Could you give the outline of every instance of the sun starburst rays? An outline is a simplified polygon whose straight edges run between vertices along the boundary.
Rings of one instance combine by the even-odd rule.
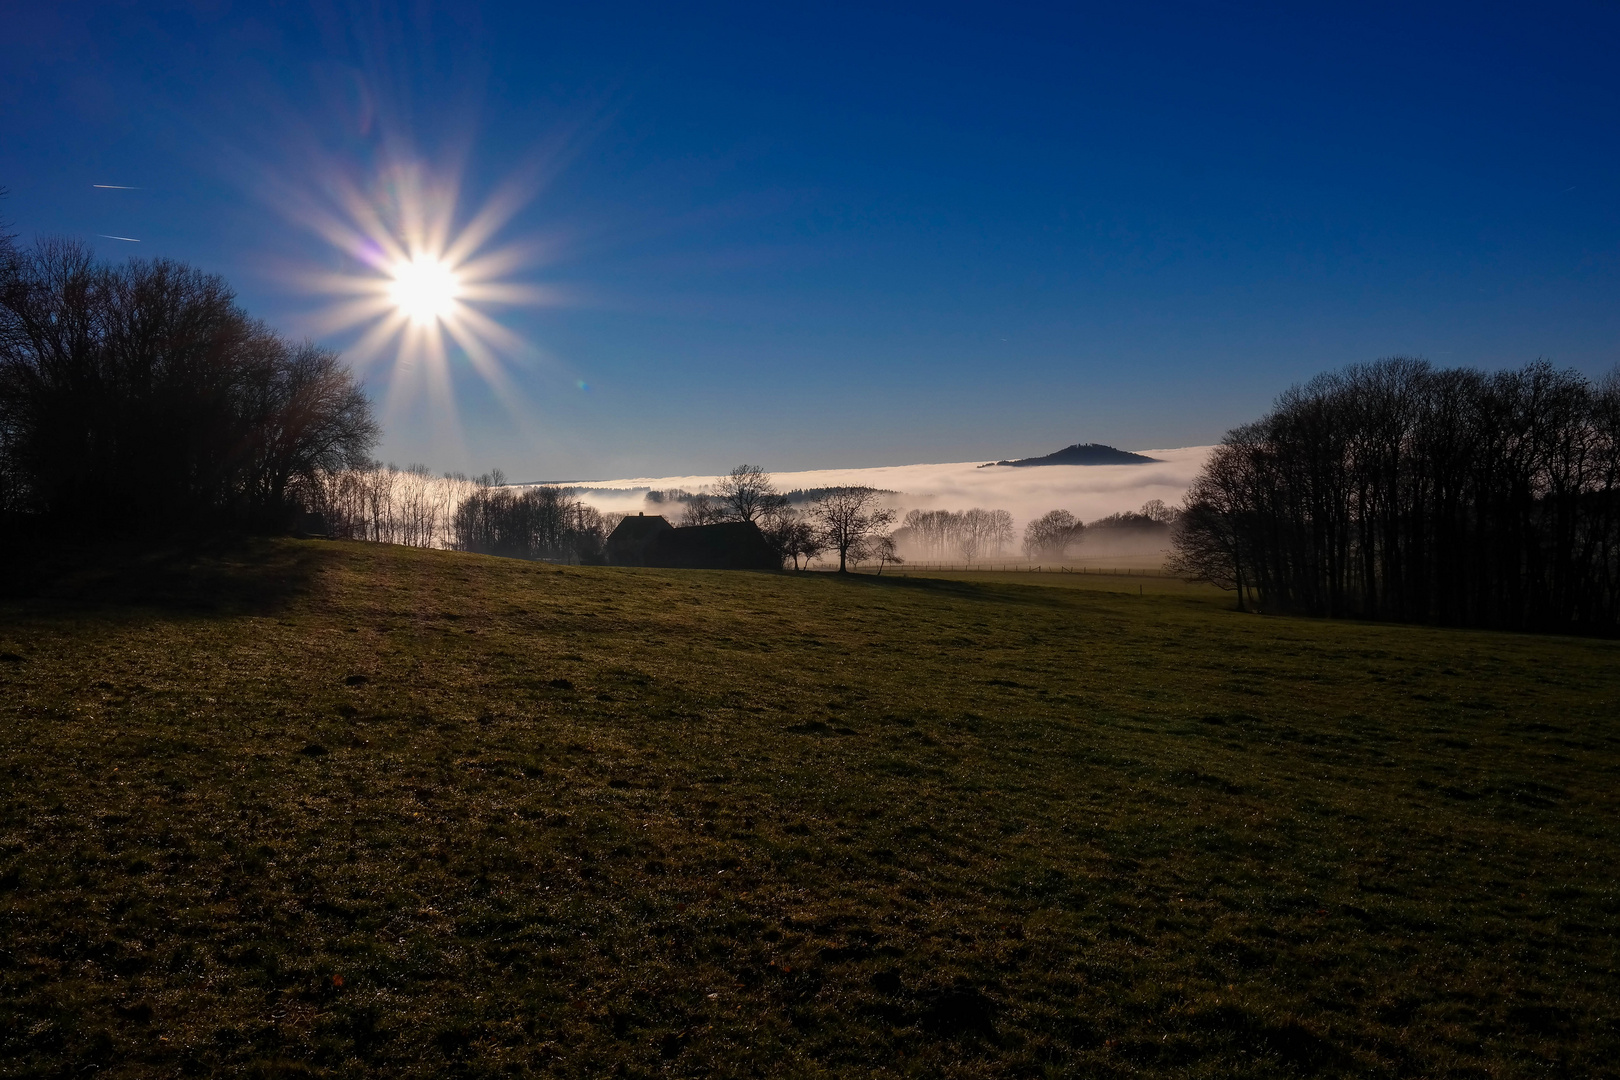
[[[494,391],[493,396],[516,418],[528,410],[509,367],[537,351],[490,314],[492,307],[555,305],[562,300],[557,291],[513,278],[541,261],[541,248],[532,242],[495,243],[533,193],[515,181],[501,186],[459,226],[455,215],[460,192],[454,181],[435,181],[418,165],[385,168],[369,186],[351,182],[337,169],[326,175],[325,199],[278,200],[299,223],[329,243],[349,263],[347,269],[299,273],[299,284],[327,301],[310,314],[310,329],[321,335],[356,334],[346,351],[359,367],[381,367],[386,377],[385,412],[395,415],[423,397],[432,408],[434,425],[446,425],[460,442],[454,395],[455,369],[460,364]]]

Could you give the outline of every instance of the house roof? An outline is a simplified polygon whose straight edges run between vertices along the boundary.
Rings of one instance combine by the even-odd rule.
[[[756,524],[749,522],[726,522],[697,526],[672,527],[663,516],[636,516],[623,518],[606,542],[606,558],[609,565],[718,569],[781,569],[781,558],[771,547]]]
[[[672,531],[672,527],[664,517],[657,515],[650,516],[636,515],[623,518],[608,538],[605,545],[606,560],[611,565],[647,565],[646,556],[649,546],[660,534]]]
[[[769,544],[754,522],[724,522],[715,524],[677,528],[658,534],[648,548],[646,565],[666,567],[720,569],[781,569],[781,557]]]

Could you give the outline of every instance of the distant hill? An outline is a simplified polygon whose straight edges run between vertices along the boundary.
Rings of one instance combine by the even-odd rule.
[[[1084,443],[1070,446],[1046,456],[1021,459],[996,461],[979,467],[1002,466],[1079,465],[1107,465],[1152,463],[1161,460],[1143,455],[1124,451],[1102,444]]]

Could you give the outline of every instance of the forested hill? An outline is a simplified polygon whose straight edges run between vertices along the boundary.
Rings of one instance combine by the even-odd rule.
[[[1005,460],[989,463],[998,466],[1076,465],[1106,465],[1151,463],[1160,460],[1151,457],[1121,450],[1103,444],[1083,443],[1072,445],[1046,456],[1012,460]]]

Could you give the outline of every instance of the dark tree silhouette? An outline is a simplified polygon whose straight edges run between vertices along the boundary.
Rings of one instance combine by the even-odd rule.
[[[518,490],[486,484],[459,504],[454,517],[455,544],[460,550],[518,558],[591,563],[600,562],[607,534],[606,524],[601,514],[559,488],[547,486]]]
[[[313,482],[318,476],[362,464],[364,451],[376,442],[379,432],[371,414],[369,402],[336,353],[306,343],[290,349],[278,341],[282,354],[275,362],[256,367],[249,382],[250,417],[257,437],[251,475],[257,483],[256,501],[268,506],[283,506],[293,485]]]
[[[866,554],[877,561],[879,576],[887,565],[901,565],[906,561],[899,553],[897,542],[892,535],[880,535],[871,540],[867,546]]]
[[[1024,531],[1023,545],[1027,556],[1031,558],[1047,557],[1060,559],[1066,556],[1069,546],[1079,540],[1085,528],[1070,512],[1063,510],[1052,510],[1028,523]]]
[[[1268,417],[1229,433],[1189,492],[1176,528],[1174,565],[1189,576],[1219,583],[1270,610],[1523,629],[1572,629],[1610,633],[1620,627],[1620,374],[1597,384],[1543,362],[1501,373],[1435,369],[1420,360],[1394,359],[1321,376],[1282,395]]]
[[[749,521],[755,522],[772,511],[786,505],[786,500],[776,489],[770,475],[759,466],[743,464],[734,468],[726,476],[719,478],[714,487],[715,496],[719,503],[722,520]]]
[[[846,573],[849,558],[859,559],[865,556],[871,544],[882,537],[885,529],[894,521],[895,511],[880,506],[882,493],[871,487],[858,486],[831,487],[816,498],[810,506],[810,517],[816,524],[825,548],[837,551],[839,558],[839,573]]]
[[[712,524],[728,520],[725,507],[706,493],[698,492],[685,499],[685,506],[681,521],[682,526],[698,526]]]
[[[795,569],[800,569],[801,561],[807,566],[824,548],[814,524],[784,500],[780,504],[772,507],[760,521],[760,527],[767,541],[781,556],[784,562],[791,561]]]
[[[87,249],[73,242],[47,241],[26,250],[9,249],[0,261],[0,456],[4,461],[6,510],[39,516],[73,529],[118,532],[223,524],[274,527],[284,524],[298,503],[293,488],[320,470],[361,464],[378,436],[368,401],[335,355],[309,345],[294,346],[240,310],[224,280],[169,260],[133,261],[117,267],[96,263]]]
[[[16,235],[8,231],[12,223],[0,217],[0,260],[13,252]],[[9,197],[9,189],[0,185],[0,201]]]

